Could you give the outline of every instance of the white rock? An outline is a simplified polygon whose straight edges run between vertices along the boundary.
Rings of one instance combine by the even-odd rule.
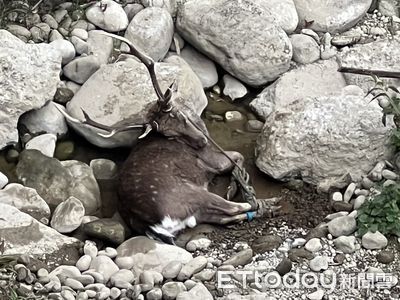
[[[214,298],[213,297],[206,287],[201,283],[197,283],[196,285],[187,292],[182,292],[177,295],[176,299],[179,300],[189,300],[198,299],[211,300]]]
[[[71,42],[74,46],[77,53],[81,55],[82,54],[88,54],[89,52],[89,44],[81,39],[75,36],[72,36],[70,39]]]
[[[177,278],[180,281],[184,281],[190,278],[194,274],[199,272],[205,268],[207,264],[207,260],[208,259],[203,256],[199,256],[193,259],[183,266]]]
[[[244,117],[243,116],[239,111],[227,111],[224,116],[226,121],[228,122],[232,122],[239,121],[243,120]]]
[[[181,51],[180,55],[188,64],[192,68],[194,72],[199,78],[202,84],[203,88],[208,88],[214,86],[218,81],[218,75],[216,67],[214,62],[188,45]]]
[[[109,32],[116,32],[121,31],[126,29],[128,25],[128,19],[126,14],[122,7],[117,3],[111,0],[104,0],[101,2],[99,2],[93,5],[86,10],[86,17],[88,21],[101,28]],[[106,8],[103,11],[101,5]]]
[[[62,34],[57,30],[52,30],[49,37],[49,41],[50,43],[56,40],[64,40],[64,38]]]
[[[271,10],[266,1],[258,1],[245,2],[236,0],[228,2],[224,0],[200,0],[196,1],[189,1],[183,4],[178,11],[176,26],[179,34],[187,41],[197,49],[219,64],[229,73],[240,80],[252,86],[259,86],[275,79],[281,74],[288,70],[292,53],[292,48],[289,40],[283,29],[275,22],[275,18],[271,16]],[[265,45],[274,45],[274,47],[265,47]],[[235,18],[231,19],[234,13]]]
[[[288,34],[294,32],[297,27],[299,20],[294,0],[270,0],[262,2],[262,3],[275,19],[276,24],[280,26]]]
[[[186,245],[186,250],[193,252],[197,250],[207,250],[211,243],[211,242],[212,241],[207,238],[197,238],[199,239],[194,239],[189,241]]]
[[[357,186],[355,183],[351,183],[347,188],[344,194],[343,201],[347,203],[349,202],[352,197]]]
[[[285,73],[276,81],[272,84],[264,89],[250,104],[250,108],[254,111],[264,120],[276,109],[284,108],[297,100],[309,97],[316,97],[334,95],[341,92],[346,85],[345,77],[336,70],[340,67],[335,60],[328,60],[326,61],[321,61],[311,64],[305,65],[301,65],[296,68]]]
[[[115,285],[113,284],[117,281],[124,281],[130,283],[132,283],[135,279],[135,275],[129,270],[119,270],[110,277],[110,281],[111,285]]]
[[[382,171],[382,176],[386,179],[390,180],[394,180],[394,181],[398,179],[399,176],[394,172],[386,169]]]
[[[125,33],[125,37],[156,61],[162,60],[167,53],[172,41],[174,31],[174,27],[172,18],[168,11],[164,9],[156,7],[148,7],[136,14],[130,23]]]
[[[349,215],[349,212],[342,212],[344,211],[341,212],[333,213],[326,216],[325,219],[326,220],[328,220],[329,221],[339,217],[345,216]]]
[[[85,254],[76,262],[76,267],[82,272],[88,270],[90,266],[92,259],[93,258],[89,255]]]
[[[41,108],[40,109],[31,111],[23,115],[20,119],[20,123],[26,127],[30,133],[35,135],[41,133],[50,133],[54,134],[58,137],[64,136],[68,131],[67,124],[63,115],[59,111],[56,107],[53,101],[51,101]]]
[[[114,49],[113,38],[104,35],[102,30],[92,30],[89,32],[89,36],[87,40],[88,48],[88,52],[92,55],[97,58],[97,60],[100,65],[107,64],[110,57]]]
[[[53,157],[54,155],[55,150],[56,146],[57,136],[51,133],[46,133],[48,134],[43,134],[33,138],[26,143],[25,148],[26,149],[37,150],[41,152],[43,154],[49,157]]]
[[[233,100],[244,97],[247,93],[248,92],[246,87],[239,81],[235,78],[227,74],[223,76],[224,87],[223,91],[224,95],[228,96]]]
[[[335,247],[339,250],[346,254],[353,253],[356,251],[356,238],[353,236],[341,236],[333,240]]]
[[[49,44],[52,46],[59,52],[62,57],[62,64],[64,65],[68,63],[75,58],[76,53],[73,44],[69,41],[62,39],[57,39],[53,41]]]
[[[338,192],[334,192],[332,195],[332,200],[335,201],[343,201],[343,197],[342,193]]]
[[[364,204],[366,200],[366,196],[362,195],[358,196],[354,201],[354,205],[353,207],[356,211],[357,210]]]
[[[265,173],[278,180],[288,180],[296,176],[300,175],[305,182],[316,185],[322,190],[326,191],[332,186],[343,187],[346,182],[344,176],[351,172],[351,176],[361,176],[371,169],[374,161],[391,156],[392,149],[390,143],[391,126],[384,126],[381,121],[381,109],[377,103],[371,103],[362,95],[349,95],[349,89],[344,89],[342,95],[323,97],[310,97],[294,103],[287,107],[276,111],[270,115],[257,142],[257,156],[256,165]],[[335,149],[327,152],[327,146]],[[340,124],[335,121],[340,118]]]
[[[311,252],[317,252],[321,250],[322,248],[321,240],[318,238],[311,238],[305,245],[305,249]]]
[[[38,109],[53,98],[58,84],[61,64],[61,56],[59,52],[51,46],[44,44],[26,44],[5,30],[0,30],[0,53],[2,53],[2,70],[0,76],[1,111],[8,113],[2,115],[0,125],[0,150],[6,146],[18,142],[18,135],[17,124],[20,116],[24,113],[33,109]]]
[[[307,35],[301,34],[295,34],[289,37],[293,47],[293,60],[298,63],[303,64],[307,64],[312,63],[316,61],[320,58],[320,50],[319,46],[315,40],[311,37]]]
[[[294,248],[301,247],[305,245],[307,241],[303,238],[297,238],[293,241],[292,246]]]
[[[98,253],[98,250],[95,243],[87,240],[85,243],[83,250],[85,255],[89,255],[92,259],[96,257]]]
[[[69,79],[77,83],[82,84],[88,80],[100,67],[100,64],[97,58],[93,54],[88,56],[81,56],[76,58],[66,65],[64,66],[63,71],[65,76]]]
[[[328,258],[325,256],[316,256],[316,257],[311,260],[310,259],[309,265],[311,270],[315,272],[320,272],[320,271],[328,269]]]
[[[28,214],[40,222],[47,225],[49,221],[50,217],[50,209],[46,202],[39,195],[34,189],[26,187],[16,183],[9,183],[4,189],[0,190],[0,203],[11,205],[19,209],[20,211]]]
[[[95,269],[93,270],[103,275],[104,277],[105,283],[106,281],[107,283],[111,276],[118,272],[119,270],[118,266],[108,257],[106,256],[97,256],[97,257],[93,259],[90,265],[90,269]]]
[[[181,282],[166,282],[162,287],[162,289],[163,299],[168,300],[172,300],[176,299],[177,295],[181,293],[186,291],[186,289],[185,285]]]
[[[339,3],[328,0],[294,0],[299,17],[299,22],[303,25],[307,21],[313,21],[309,28],[316,31],[336,33],[344,31],[350,28],[358,22],[367,12],[371,5],[372,0],[346,0]]]
[[[83,205],[81,201],[74,197],[71,197],[66,200],[58,205],[54,212],[50,223],[52,227],[61,233],[68,233],[73,231],[81,225],[83,216],[85,215],[85,210]]]
[[[325,292],[324,294],[324,290],[320,289],[317,289],[316,291],[307,295],[307,299],[312,300],[319,300],[323,299]]]
[[[4,173],[0,172],[0,189],[2,189],[7,185],[9,181],[7,176]]]
[[[71,31],[71,37],[74,36],[80,38],[82,40],[86,41],[88,38],[88,32],[85,30],[80,28],[76,28]]]
[[[368,232],[362,236],[362,246],[367,249],[371,250],[382,249],[386,247],[388,243],[387,239],[383,234],[378,231],[374,232],[376,233]]]

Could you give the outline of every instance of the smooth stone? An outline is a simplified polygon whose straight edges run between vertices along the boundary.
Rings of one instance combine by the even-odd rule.
[[[175,300],[179,293],[186,291],[186,289],[185,285],[181,282],[166,282],[162,287],[163,300]]]
[[[378,231],[374,232],[376,233],[368,232],[362,236],[362,246],[367,249],[372,250],[376,250],[385,248],[387,246],[388,242],[387,238],[381,233]]]
[[[385,179],[390,180],[394,180],[394,181],[398,179],[399,176],[394,172],[386,169],[382,171],[382,175]]]
[[[279,263],[275,269],[279,274],[279,275],[283,276],[288,273],[292,270],[292,262],[291,260],[287,258],[283,258],[280,263]]]
[[[350,215],[349,214],[349,212],[345,211],[340,211],[342,212],[338,212],[330,214],[325,217],[325,220],[329,221],[339,217],[346,216]]]
[[[75,58],[76,53],[74,45],[69,41],[62,39],[56,39],[49,44],[54,47],[60,54],[62,58],[62,64],[65,65],[67,64]]]
[[[45,23],[38,23],[31,27],[30,30],[32,36],[32,40],[36,43],[41,43],[47,41],[50,33],[51,29],[49,25]]]
[[[125,13],[127,14],[128,19],[129,23],[137,13],[144,9],[144,7],[142,4],[138,3],[128,3],[124,8]]]
[[[85,276],[89,276],[93,278],[95,283],[104,284],[105,282],[104,275],[91,269],[89,269],[89,270],[82,273],[84,277]]]
[[[232,256],[222,264],[227,265],[231,265],[235,266],[235,267],[240,265],[243,266],[251,262],[252,260],[253,254],[253,250],[250,248],[249,248],[232,255]]]
[[[322,248],[321,240],[318,238],[312,238],[305,244],[304,248],[309,251],[312,252],[317,252],[321,250]]]
[[[90,266],[92,259],[93,258],[89,255],[85,254],[76,262],[76,267],[82,272],[88,270]]]
[[[238,111],[228,111],[226,112],[224,117],[227,122],[234,122],[243,120],[244,116]]]
[[[303,248],[293,248],[295,249],[290,249],[288,253],[288,258],[293,262],[301,262],[304,260],[310,260],[314,258],[314,254]]]
[[[307,294],[307,299],[312,300],[322,300],[325,294],[324,290],[320,289],[318,289],[314,292],[309,294]]]
[[[209,291],[203,284],[199,283],[192,288],[188,291],[186,292],[182,292],[177,295],[176,300],[191,300],[195,299],[210,300],[214,299],[212,295]]]
[[[346,254],[350,254],[355,252],[356,250],[356,238],[353,236],[341,236],[333,240],[333,242],[336,248]]]
[[[224,84],[223,94],[230,97],[233,100],[244,97],[248,92],[248,91],[245,85],[243,84],[238,80],[232,76],[228,74],[227,74],[223,76],[223,80]]]
[[[343,197],[342,193],[338,192],[334,192],[332,195],[332,200],[335,201],[343,201]]]
[[[84,287],[82,283],[76,280],[71,278],[66,278],[63,284],[75,290],[83,290],[84,288]]]
[[[104,277],[105,283],[106,281],[107,283],[111,276],[118,272],[119,270],[118,266],[113,262],[113,260],[106,256],[98,256],[92,260],[90,267],[90,269],[93,269],[97,272],[103,275]]]
[[[112,286],[116,281],[120,280],[121,281],[125,281],[129,283],[133,283],[133,282],[136,278],[132,271],[122,269],[113,274],[110,278],[110,282]]]
[[[347,236],[353,233],[357,228],[357,223],[354,217],[346,216],[342,216],[344,217],[339,217],[332,220],[328,223],[328,230],[330,234],[335,237],[343,236]]]
[[[110,242],[114,244],[119,245],[124,242],[125,238],[125,229],[123,225],[118,221],[112,219],[106,218],[102,218],[104,219],[100,219],[84,224],[83,225],[83,230],[88,236],[101,239],[102,240]]]
[[[385,264],[389,264],[393,262],[395,259],[395,255],[393,251],[387,250],[383,250],[378,253],[376,257],[378,262]]]
[[[8,31],[23,41],[26,42],[31,38],[31,33],[29,30],[22,26],[14,24],[8,24],[6,28],[7,28],[7,32]]]
[[[75,230],[81,225],[83,216],[85,215],[85,209],[81,201],[75,197],[71,196],[66,200],[59,204],[54,211],[50,224],[56,230],[61,233],[69,233]]]
[[[59,31],[54,29],[54,30],[51,31],[49,37],[49,41],[50,43],[56,40],[64,40],[64,37]]]
[[[71,62],[64,66],[63,71],[65,76],[69,79],[77,83],[82,84],[88,80],[100,67],[99,62],[95,56],[91,55],[83,57],[78,57],[71,61]]]
[[[351,183],[347,188],[344,194],[343,201],[347,203],[349,202],[352,197],[357,186],[355,183]]]
[[[298,63],[303,64],[307,64],[312,63],[316,61],[320,58],[320,48],[317,42],[311,37],[307,35],[301,34],[295,34],[289,37],[293,47],[293,60]]]
[[[81,28],[74,28],[71,32],[71,37],[73,36],[77,37],[82,40],[85,41],[87,40],[89,36],[87,31]]]
[[[56,146],[57,136],[51,133],[46,133],[48,134],[43,134],[33,138],[26,143],[25,148],[25,149],[32,150],[37,150],[39,151],[43,154],[49,157],[53,157],[54,155],[55,150]]]
[[[81,273],[77,267],[73,266],[72,266],[63,265],[58,267],[51,272],[50,271],[49,277],[52,278],[60,275],[63,276],[72,278],[73,277],[80,276],[81,274]]]
[[[318,256],[309,261],[309,265],[311,270],[315,272],[319,272],[323,270],[327,270],[328,268],[328,258],[324,256]]]
[[[264,125],[264,123],[258,120],[248,120],[246,124],[246,128],[248,132],[259,133],[261,132]]]
[[[193,275],[193,280],[204,282],[206,281],[210,281],[215,277],[216,273],[216,271],[211,269],[205,269]]]
[[[163,295],[162,290],[159,288],[155,288],[151,290],[146,294],[146,299],[149,300],[161,300]]]
[[[207,264],[207,260],[208,259],[203,256],[198,256],[184,265],[183,266],[177,277],[178,281],[184,281],[188,279],[194,274],[199,272],[205,268]]]
[[[73,35],[70,39],[71,43],[74,45],[76,53],[77,53],[80,55],[84,54],[88,54],[89,52],[89,44],[78,37],[74,36]]]
[[[44,16],[43,14],[42,21],[44,22],[50,26],[50,28],[55,29],[59,28],[58,27],[58,23],[53,16],[49,14],[45,14]]]
[[[177,261],[171,261],[170,263],[166,265],[162,271],[162,274],[165,279],[173,279],[177,277],[181,270],[183,265],[182,264],[181,262]]]
[[[84,247],[83,250],[85,255],[89,255],[92,259],[96,257],[98,253],[98,248],[97,248],[95,243],[91,241],[85,241]]]
[[[354,201],[354,205],[353,206],[355,210],[357,210],[364,204],[366,200],[366,196],[362,195],[358,196]]]
[[[271,251],[278,248],[283,242],[282,238],[276,235],[265,235],[255,240],[252,245],[252,249],[257,253],[261,254],[267,252],[267,251]]]
[[[83,275],[74,277],[70,277],[80,282],[81,283],[85,286],[87,286],[87,285],[95,283],[95,280],[93,276],[87,274]]]
[[[96,3],[90,7],[86,11],[86,17],[88,21],[101,28],[109,32],[116,32],[121,31],[126,29],[128,25],[128,18],[126,14],[121,5],[111,0],[105,0],[100,3]],[[100,7],[101,5],[106,6],[106,9],[104,10]]]

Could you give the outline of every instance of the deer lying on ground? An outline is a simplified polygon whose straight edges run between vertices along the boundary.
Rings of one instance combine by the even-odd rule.
[[[144,128],[145,130],[139,141],[133,148],[128,158],[123,165],[120,171],[118,194],[120,199],[119,212],[125,221],[133,231],[171,243],[177,233],[186,227],[193,227],[201,223],[225,224],[238,221],[251,219],[266,212],[266,208],[274,206],[269,200],[257,200],[251,195],[248,203],[240,203],[229,201],[237,189],[231,189],[227,200],[207,190],[208,183],[214,176],[235,170],[236,178],[248,194],[252,192],[246,184],[249,178],[243,178],[242,168],[243,156],[237,152],[223,150],[214,146],[210,141],[207,128],[198,114],[180,111],[174,104],[174,89],[173,85],[163,93],[157,81],[154,61],[149,57],[137,51],[132,43],[128,40],[112,34],[106,34],[124,42],[129,46],[131,54],[136,56],[148,69],[158,100],[148,124],[136,124],[119,128],[102,125],[94,121],[84,112],[85,118],[84,124],[105,130],[107,134],[100,134],[104,137],[110,137],[119,132],[136,128]],[[65,115],[72,122],[82,122]]]

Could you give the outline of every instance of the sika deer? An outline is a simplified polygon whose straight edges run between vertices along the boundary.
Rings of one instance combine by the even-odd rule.
[[[157,108],[149,124],[129,126],[118,128],[104,126],[94,121],[84,112],[86,119],[83,123],[109,131],[108,135],[102,136],[111,136],[118,132],[139,127],[146,128],[145,133],[141,136],[141,140],[135,145],[120,172],[118,193],[120,198],[119,209],[121,215],[128,225],[136,232],[143,233],[170,243],[178,232],[186,227],[193,227],[200,223],[208,223],[225,224],[250,219],[263,213],[265,208],[269,203],[251,198],[251,203],[238,203],[227,200],[207,190],[208,183],[213,176],[232,171],[236,165],[236,174],[240,174],[243,158],[240,153],[231,151],[225,152],[211,144],[207,129],[200,117],[195,114],[181,111],[174,105],[173,92],[173,84],[164,94],[161,90],[156,78],[154,61],[149,57],[137,51],[132,43],[122,37],[107,34],[128,44],[130,48],[130,53],[138,57],[146,66],[150,74],[152,82],[158,98]],[[69,116],[65,116],[71,121],[77,122]],[[149,134],[151,129],[157,132]],[[235,193],[230,193],[229,198]]]

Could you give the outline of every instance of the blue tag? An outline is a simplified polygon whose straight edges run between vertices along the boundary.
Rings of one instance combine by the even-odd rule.
[[[250,212],[246,212],[247,217],[248,221],[252,221],[254,218],[256,214],[256,212],[254,211],[248,211]]]

